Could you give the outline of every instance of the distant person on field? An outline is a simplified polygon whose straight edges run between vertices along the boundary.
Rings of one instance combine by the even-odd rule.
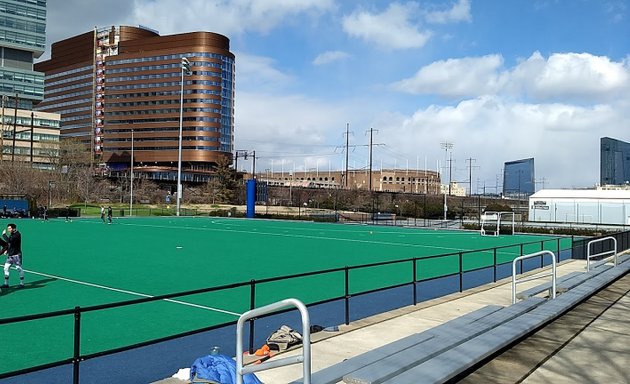
[[[3,229],[2,236],[3,240],[7,243],[7,258],[4,265],[4,281],[3,288],[8,288],[9,284],[9,268],[13,264],[19,273],[20,283],[20,288],[24,288],[24,271],[22,267],[21,235],[14,223],[10,223],[4,231]],[[6,235],[8,230],[8,236]]]
[[[44,221],[47,221],[48,219],[48,211],[47,206],[44,206],[43,211],[43,217]]]
[[[100,208],[101,219],[103,223],[107,222],[105,220],[105,209],[102,205]]]
[[[112,219],[113,211],[111,207],[112,206],[108,206],[107,211],[108,224],[112,224]]]

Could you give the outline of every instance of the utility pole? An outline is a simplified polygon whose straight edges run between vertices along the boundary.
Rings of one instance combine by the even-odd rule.
[[[444,141],[440,144],[443,149],[445,149],[445,162],[447,161],[448,155],[449,150],[453,148],[453,143],[446,141]],[[447,219],[447,213],[448,209],[447,202],[447,194],[445,190],[444,197],[444,221],[448,220]],[[449,177],[448,194],[450,195],[451,191],[451,187],[450,176]],[[451,158],[451,163],[452,161],[452,156]]]
[[[372,160],[373,132],[374,132],[373,128],[370,128],[370,132],[369,151],[369,190],[371,193],[372,189]]]
[[[469,163],[469,195],[472,195],[472,169],[473,167],[472,162],[477,160],[473,158],[469,158],[465,161]]]
[[[16,137],[17,119],[17,115],[19,99],[17,92],[15,98],[14,120],[13,123],[13,136],[11,161],[13,164],[15,155]]]
[[[349,154],[349,123],[347,123],[346,128],[346,150],[345,169],[345,173],[344,184],[346,189],[348,189],[348,179],[349,175],[348,172],[349,166],[348,168]]]

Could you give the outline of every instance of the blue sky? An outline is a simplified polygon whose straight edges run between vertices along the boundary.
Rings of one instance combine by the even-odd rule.
[[[432,1],[250,0],[110,0],[107,7],[90,0],[48,0],[48,43],[101,27],[140,24],[158,30],[162,35],[203,30],[228,35],[237,65],[235,148],[257,151],[257,170],[310,170],[318,173],[343,167],[346,123],[350,124],[349,168],[366,169],[368,158],[368,129],[375,128],[373,168],[444,168],[445,153],[439,143],[452,142],[453,181],[468,182],[467,159],[473,158],[473,192],[493,192],[505,161],[535,157],[538,188],[590,187],[599,181],[599,138],[607,136],[630,142],[630,2],[614,0],[474,0]],[[252,168],[250,163],[239,162],[239,167]]]

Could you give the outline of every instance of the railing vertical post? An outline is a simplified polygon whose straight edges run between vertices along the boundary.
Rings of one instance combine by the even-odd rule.
[[[80,359],[81,323],[81,311],[79,306],[75,306],[74,311],[74,339],[73,362],[73,384],[79,384],[80,380],[79,378],[80,372]]]
[[[413,258],[412,261],[412,265],[413,285],[412,283],[413,291],[413,305],[415,306],[417,303],[417,258]]]
[[[560,260],[561,250],[561,242],[559,237],[557,240],[557,253],[558,261]]]
[[[523,256],[524,254],[523,245],[521,242],[520,247],[520,256]],[[523,261],[521,258],[520,263],[520,273],[523,273]]]
[[[495,283],[497,280],[497,248],[494,248],[493,251],[493,279]]]
[[[254,354],[254,325],[255,319],[252,317],[249,321],[249,354],[252,355]],[[256,302],[255,297],[256,283],[253,278],[250,282],[250,310],[255,309]]]
[[[350,311],[349,304],[350,293],[349,292],[349,268],[347,265],[344,270],[345,286],[345,325],[349,325],[350,321],[350,317],[349,312]]]
[[[459,284],[460,292],[463,292],[463,255],[461,251],[459,253]]]

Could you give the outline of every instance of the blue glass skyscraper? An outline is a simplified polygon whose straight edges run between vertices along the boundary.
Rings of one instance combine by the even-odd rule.
[[[630,182],[630,143],[606,137],[600,138],[600,181],[601,185],[618,185],[625,184]]]
[[[532,195],[535,191],[535,179],[534,158],[524,159],[504,163],[503,192],[504,196],[509,197],[522,197]]]

